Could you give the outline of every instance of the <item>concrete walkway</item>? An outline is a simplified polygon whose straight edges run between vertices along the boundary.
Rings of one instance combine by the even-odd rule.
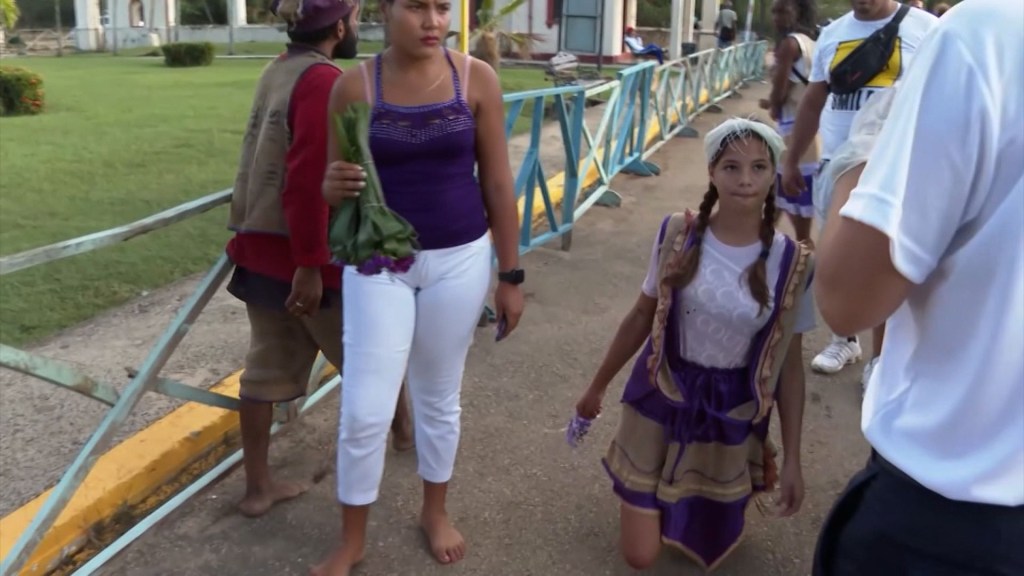
[[[468,540],[468,558],[452,568],[435,565],[416,526],[420,495],[414,453],[390,453],[380,500],[372,514],[366,562],[355,572],[361,576],[594,576],[632,573],[617,556],[618,503],[598,462],[615,430],[622,374],[609,391],[605,416],[596,423],[584,446],[573,452],[565,444],[563,430],[578,396],[593,375],[620,320],[638,295],[654,233],[664,214],[696,205],[707,186],[700,139],[673,141],[652,158],[664,171],[659,178],[617,177],[613,187],[625,197],[619,209],[594,208],[576,228],[571,253],[540,249],[525,256],[527,309],[520,328],[509,340],[496,345],[492,326],[480,329],[468,362],[463,395],[463,437],[451,497],[451,513]],[[275,440],[271,459],[281,475],[310,482],[310,493],[274,509],[262,519],[248,520],[234,512],[243,488],[240,469],[194,498],[108,564],[102,573],[113,576],[301,576],[328,551],[337,537],[339,522],[335,501],[335,449],[338,406],[336,394]],[[808,574],[818,528],[834,497],[867,454],[859,429],[860,365],[829,379],[808,373],[803,460],[807,495],[802,513],[790,520],[767,519],[752,509],[747,538],[716,574],[742,576],[794,576]],[[757,99],[767,94],[766,85],[754,84],[741,98],[724,101],[725,115],[706,115],[695,124],[702,134],[726,116],[757,112]],[[667,551],[652,574],[695,575],[702,572],[681,556]],[[826,331],[820,327],[804,344],[807,363],[826,341]]]
[[[9,370],[0,370],[0,486],[0,517],[8,514],[55,484],[107,412],[106,405]],[[129,383],[128,369],[139,369],[150,348],[197,285],[200,276],[193,276],[145,294],[124,306],[112,309],[28,348],[33,353],[59,360],[120,389]],[[212,299],[162,372],[163,376],[197,387],[209,387],[242,367],[248,341],[248,327],[244,305],[221,289]],[[155,394],[146,394],[115,438],[115,445],[178,407],[183,402]],[[547,122],[541,132],[541,163],[547,178],[565,169],[565,157],[557,122]],[[514,136],[509,143],[510,162],[517,170],[529,147],[529,134]],[[587,108],[584,120],[594,133],[603,113],[603,107]],[[226,223],[226,207],[218,210]],[[226,166],[225,177],[229,179],[232,168]]]

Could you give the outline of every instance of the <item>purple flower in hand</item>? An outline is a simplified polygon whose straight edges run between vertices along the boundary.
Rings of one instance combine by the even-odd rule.
[[[375,275],[385,270],[390,270],[393,265],[393,259],[375,252],[370,258],[364,261],[357,266],[357,270],[360,274],[369,275]]]
[[[391,270],[397,273],[407,273],[415,261],[415,256],[410,255],[408,256],[401,257],[394,260]]]
[[[579,446],[588,432],[593,420],[582,417],[578,415],[574,415],[572,419],[570,420],[566,430],[566,440],[570,447],[575,448]]]

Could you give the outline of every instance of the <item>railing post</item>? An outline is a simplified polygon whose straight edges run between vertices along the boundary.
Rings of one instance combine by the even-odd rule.
[[[0,568],[0,572],[5,576],[13,574],[22,567],[46,532],[50,528],[97,460],[99,453],[109,442],[145,392],[153,386],[159,376],[160,371],[174,350],[190,329],[195,319],[206,305],[232,268],[227,256],[222,254],[218,261],[202,280],[199,286],[179,312],[173,322],[167,327],[156,345],[150,352],[139,372],[122,392],[117,402],[109,411],[62,477],[30,524],[19,538]]]

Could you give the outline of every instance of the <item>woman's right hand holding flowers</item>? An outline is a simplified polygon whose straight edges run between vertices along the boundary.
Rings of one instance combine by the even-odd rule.
[[[322,186],[322,193],[325,201],[330,205],[336,207],[341,205],[344,200],[358,197],[366,185],[366,174],[361,166],[343,161],[334,161],[327,166]]]

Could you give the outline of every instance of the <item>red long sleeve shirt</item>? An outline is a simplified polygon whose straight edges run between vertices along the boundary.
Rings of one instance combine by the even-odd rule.
[[[327,64],[317,64],[310,67],[294,86],[289,105],[288,121],[293,139],[286,156],[286,175],[281,201],[289,233],[288,237],[271,234],[253,233],[237,233],[227,244],[227,254],[235,264],[252,272],[290,283],[297,267],[320,267],[324,289],[340,290],[341,269],[332,264],[328,244],[328,227],[329,207],[323,199],[321,189],[327,163],[328,115],[329,98],[334,83],[341,73],[339,69]]]

